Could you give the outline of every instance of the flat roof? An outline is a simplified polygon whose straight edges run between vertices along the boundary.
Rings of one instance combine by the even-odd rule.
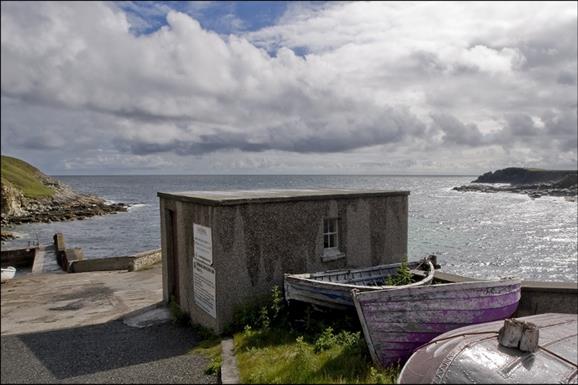
[[[212,205],[232,205],[250,203],[259,203],[310,200],[317,200],[338,199],[362,197],[403,196],[407,196],[411,193],[407,191],[379,190],[347,189],[268,189],[264,190],[243,190],[221,191],[196,191],[174,192],[158,192],[157,196],[161,198]]]

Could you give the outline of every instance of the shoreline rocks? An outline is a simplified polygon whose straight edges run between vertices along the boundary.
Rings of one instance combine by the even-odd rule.
[[[16,237],[12,232],[6,231],[0,231],[0,239],[2,243],[3,243],[10,240],[16,239]]]
[[[578,194],[578,180],[576,171],[560,171],[538,170],[518,168],[508,168],[486,173],[471,182],[473,184],[455,187],[451,190],[466,192],[482,192],[487,193],[506,192],[526,194],[533,199],[545,196],[565,197],[566,200],[575,202]],[[484,183],[508,183],[511,185],[503,186],[492,186]],[[538,181],[540,182],[529,183],[529,181]]]
[[[480,184],[473,184],[471,185],[465,185],[453,188],[452,190],[466,192],[479,192],[490,193],[505,192],[526,194],[532,198],[537,198],[545,196],[570,197],[575,199],[567,199],[570,201],[576,201],[577,191],[576,186],[568,188],[558,188],[547,184],[515,186],[499,186],[499,187]]]
[[[129,206],[123,203],[117,203],[109,204],[97,197],[84,196],[76,200],[71,200],[70,202],[60,203],[35,204],[33,208],[27,208],[21,215],[15,216],[8,216],[2,213],[1,222],[1,226],[16,225],[26,223],[39,223],[37,222],[47,223],[72,220],[82,220],[90,217],[109,214],[115,214],[118,212],[126,212]]]

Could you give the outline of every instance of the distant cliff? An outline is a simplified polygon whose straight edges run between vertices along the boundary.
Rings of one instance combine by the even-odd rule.
[[[471,183],[509,183],[513,185],[523,185],[545,183],[552,183],[560,181],[569,175],[570,180],[576,180],[578,173],[576,170],[549,170],[511,167],[492,172],[488,172],[482,175]]]
[[[0,208],[2,225],[32,222],[47,222],[77,219],[83,219],[87,217],[127,210],[127,206],[123,204],[107,204],[105,200],[93,195],[76,193],[68,186],[55,179],[44,174],[33,166],[19,159],[1,155],[1,195]]]
[[[485,192],[489,193],[502,192],[508,192],[528,194],[532,198],[538,198],[542,196],[557,196],[564,197],[569,201],[576,201],[578,193],[578,172],[575,170],[551,170],[516,168],[508,168],[486,173],[479,177],[470,184],[452,188],[454,190],[465,192]],[[511,186],[490,186],[482,183],[507,183]]]

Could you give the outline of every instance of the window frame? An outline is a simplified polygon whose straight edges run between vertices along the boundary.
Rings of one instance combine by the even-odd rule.
[[[324,217],[322,222],[322,239],[323,253],[321,257],[322,262],[326,262],[335,260],[345,258],[345,254],[340,250],[339,240],[340,219],[339,217]],[[326,245],[326,240],[329,247],[325,247]]]
[[[324,250],[339,250],[339,231],[338,218],[324,218],[323,223],[323,246]]]

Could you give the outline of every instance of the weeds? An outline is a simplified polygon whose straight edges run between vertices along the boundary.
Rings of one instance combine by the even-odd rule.
[[[400,286],[409,284],[413,282],[413,275],[410,270],[407,261],[407,257],[405,257],[397,271],[395,275],[387,277],[383,283],[387,286]]]
[[[276,286],[272,291],[269,299],[261,301],[238,311],[229,330],[235,332],[234,339],[242,382],[251,383],[392,383],[395,379],[395,372],[372,370],[371,359],[364,339],[360,330],[359,320],[354,312],[326,310],[317,309],[308,304],[298,303],[288,305],[283,301],[281,291]],[[240,327],[242,321],[247,322]]]

